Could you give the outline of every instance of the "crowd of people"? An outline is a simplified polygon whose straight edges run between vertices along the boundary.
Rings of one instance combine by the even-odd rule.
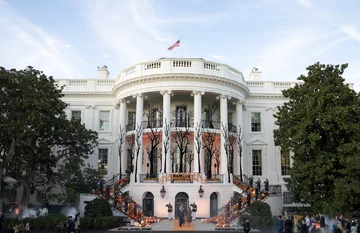
[[[288,217],[279,215],[277,220],[276,227],[277,233],[315,233],[313,232],[329,233],[330,225],[326,222],[325,217],[321,212],[311,218],[308,214],[304,219],[299,219],[292,216]],[[344,232],[349,233],[360,233],[360,223],[358,219],[354,219],[346,218],[340,214],[335,216],[331,226],[331,233],[342,233]]]

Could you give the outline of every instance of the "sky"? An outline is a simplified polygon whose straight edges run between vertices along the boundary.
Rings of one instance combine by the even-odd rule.
[[[354,89],[360,92],[360,0],[178,0],[22,0],[0,0],[0,67],[22,69],[30,65],[56,78],[97,78],[97,66],[107,65],[111,77],[115,79],[122,70],[137,63],[165,57],[180,57],[179,48],[170,51],[166,49],[181,37],[181,57],[196,57],[227,64],[243,72],[246,80],[253,66],[262,70],[262,80],[285,81],[294,81],[302,74],[306,74],[306,67],[317,62],[328,64],[350,64],[344,74],[345,82],[354,83]]]

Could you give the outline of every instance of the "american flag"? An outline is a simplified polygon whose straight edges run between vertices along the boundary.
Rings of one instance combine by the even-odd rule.
[[[173,44],[173,45],[168,48],[168,50],[171,50],[176,47],[180,47],[180,40],[179,40],[177,41]]]

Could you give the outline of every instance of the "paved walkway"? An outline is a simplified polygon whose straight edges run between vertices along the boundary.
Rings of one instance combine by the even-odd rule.
[[[166,219],[163,219],[163,221],[159,223],[156,223],[152,224],[152,230],[157,231],[169,231],[173,230],[174,225],[173,221],[170,221]],[[200,219],[195,220],[197,221],[193,221],[194,231],[214,231],[215,229],[215,224],[213,223],[202,223]]]

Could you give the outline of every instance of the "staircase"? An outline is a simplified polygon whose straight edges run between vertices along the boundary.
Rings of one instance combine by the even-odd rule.
[[[228,228],[234,225],[238,225],[238,222],[234,223],[234,219],[235,220],[249,208],[243,204],[246,203],[246,199],[245,195],[242,199],[242,206],[240,210],[238,208],[238,200],[230,200],[223,206],[219,210],[220,214],[217,216],[211,218],[207,218],[203,221],[206,223],[216,223],[216,228]],[[249,185],[245,184],[235,178],[233,181],[234,185],[233,189],[240,194],[247,190],[250,191],[251,199],[251,204],[255,201],[263,201],[267,198],[269,193],[263,190],[261,191],[256,200],[255,192],[254,188]]]
[[[109,180],[104,183],[107,184],[101,191],[96,192],[92,192],[99,198],[107,199],[112,208],[114,214],[114,211],[117,215],[126,217],[130,220],[134,220],[136,227],[141,227],[145,229],[151,228],[151,223],[158,222],[161,220],[154,216],[149,217],[145,216],[142,206],[137,203],[133,200],[127,195],[125,195],[126,191],[125,191],[129,185],[130,177],[126,176],[121,179],[113,179],[119,175],[115,174],[113,178]],[[110,186],[109,187],[107,192],[106,186]],[[126,203],[128,206],[128,208],[125,207]]]

